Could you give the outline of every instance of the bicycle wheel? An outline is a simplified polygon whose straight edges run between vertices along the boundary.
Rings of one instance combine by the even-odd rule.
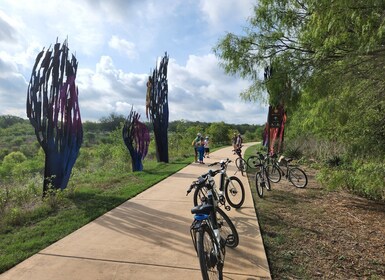
[[[261,164],[261,159],[260,161],[259,157],[255,156],[250,156],[247,161],[247,165],[251,168],[254,169],[256,169],[259,164]]]
[[[234,248],[238,246],[239,242],[239,236],[235,226],[231,220],[222,209],[217,207],[216,209],[217,215],[217,220],[220,231],[221,238],[222,238],[227,241],[226,242],[226,246],[232,248]]]
[[[262,182],[263,180],[261,173],[261,170],[260,170],[256,172],[255,177],[255,184],[258,196],[261,198],[263,197],[263,192],[264,186]]]
[[[225,186],[225,196],[226,200],[230,205],[231,206],[235,208],[239,208],[243,205],[245,197],[245,193],[243,184],[240,179],[234,176],[232,176],[226,181]]]
[[[267,171],[266,167],[263,167],[262,173],[263,181],[263,185],[269,192],[271,189],[271,185],[270,180],[269,180]]]
[[[307,176],[305,172],[301,169],[297,167],[294,167],[289,169],[288,177],[290,182],[295,186],[298,188],[305,188],[308,182]]]
[[[279,169],[280,168],[273,164],[268,164],[266,167],[268,178],[271,182],[276,183],[278,183],[281,179],[281,173]]]
[[[204,199],[205,200],[207,198],[207,194],[208,190],[205,186],[199,186],[195,188],[193,199],[194,206],[200,205]]]
[[[241,171],[242,176],[243,176],[245,172],[246,174],[247,169],[247,165],[246,161],[242,158],[238,157],[235,162],[236,166],[239,171]]]
[[[199,259],[202,277],[204,280],[217,279],[223,279],[223,272],[222,274],[223,267],[223,263],[219,256],[219,248],[216,248],[217,246],[215,242],[215,238],[213,232],[206,226],[202,226],[199,230],[198,238],[197,243],[197,252]]]

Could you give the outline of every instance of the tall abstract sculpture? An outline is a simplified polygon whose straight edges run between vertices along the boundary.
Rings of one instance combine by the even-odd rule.
[[[279,98],[278,101],[279,104],[269,106],[268,117],[265,127],[263,135],[263,145],[267,147],[270,154],[281,153],[283,148],[284,135],[285,125],[287,117],[286,112],[284,108],[284,99],[283,97],[285,92],[290,85],[289,80],[288,80],[283,83],[281,80],[281,86],[278,93]],[[272,70],[274,70],[272,66],[267,66],[264,70],[264,78],[267,83],[270,80],[276,72]],[[270,96],[270,99],[272,99],[272,93],[268,87],[268,92]],[[277,93],[274,94],[277,95]]]
[[[156,154],[158,162],[169,162],[168,151],[168,127],[169,119],[168,96],[168,89],[167,70],[169,58],[166,52],[165,55],[160,62],[159,67],[154,69],[152,77],[146,85],[151,87],[147,98],[148,102],[148,110],[150,114],[150,118],[154,128],[154,132],[156,145]]]
[[[59,189],[65,189],[69,180],[73,165],[75,164],[83,138],[83,132],[78,101],[78,90],[75,83],[78,62],[73,54],[70,61],[68,55],[69,50],[66,39],[61,47],[59,42],[56,42],[53,49],[43,50],[37,55],[28,88],[26,106],[27,116],[35,130],[36,137],[45,153],[45,165],[43,189],[43,196],[45,196],[50,188]]]
[[[145,124],[139,121],[140,115],[131,109],[131,111],[125,122],[122,132],[124,142],[128,149],[130,153],[132,161],[132,171],[143,171],[143,166],[142,161],[147,154],[150,141],[149,131]]]

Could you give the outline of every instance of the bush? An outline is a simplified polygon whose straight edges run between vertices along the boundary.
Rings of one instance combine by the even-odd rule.
[[[385,200],[385,164],[378,162],[364,162],[360,160],[356,160],[350,165],[343,165],[332,168],[326,166],[319,171],[317,178],[327,189],[331,190],[342,189],[346,189],[358,195],[374,200]]]

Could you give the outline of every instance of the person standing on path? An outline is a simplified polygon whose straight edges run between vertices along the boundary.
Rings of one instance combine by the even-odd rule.
[[[196,137],[192,142],[192,146],[194,147],[194,151],[195,163],[198,163],[198,148],[200,144],[201,140],[201,135],[199,132]]]
[[[208,158],[209,158],[209,154],[210,150],[209,147],[209,137],[207,136],[205,137],[204,146],[205,153],[204,156]]]
[[[200,164],[204,164],[203,160],[204,156],[204,150],[205,152],[204,143],[204,139],[202,136],[201,139],[198,149],[199,155],[199,162]]]
[[[235,151],[237,147],[236,146],[237,139],[237,135],[234,131],[234,134],[232,140],[233,150]]]

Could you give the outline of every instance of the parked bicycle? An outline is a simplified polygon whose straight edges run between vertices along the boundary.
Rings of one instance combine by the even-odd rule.
[[[218,200],[209,183],[207,173],[198,178],[198,181],[193,182],[187,192],[187,196],[191,192],[193,188],[201,187],[203,185],[207,185],[208,191],[207,196],[203,200],[201,205],[194,206],[191,210],[191,213],[194,214],[194,219],[190,228],[190,232],[193,244],[198,256],[201,270],[202,277],[204,280],[215,279],[223,279],[223,270],[226,250],[225,247],[236,247],[239,242],[239,237],[234,225],[232,223],[228,216],[218,207]],[[226,231],[230,228],[230,232]]]
[[[244,187],[242,181],[238,177],[234,176],[227,176],[227,170],[228,164],[231,163],[231,160],[228,159],[219,161],[208,165],[209,167],[217,165],[220,165],[220,169],[213,171],[208,173],[208,180],[213,187],[213,190],[219,199],[219,202],[226,207],[226,201],[232,208],[239,208],[243,205],[245,198],[245,192]],[[204,186],[200,187],[197,187],[194,193],[194,206],[198,205],[207,192],[207,188]],[[215,182],[213,178],[218,172],[220,175],[220,179],[219,192],[217,189]]]
[[[252,169],[256,169],[258,165],[262,163],[262,160],[259,154],[250,156],[246,161],[242,156],[242,152],[241,147],[235,150],[233,150],[238,156],[238,157],[235,162],[238,171],[241,171],[242,176],[246,173],[249,168]]]
[[[300,188],[304,188],[307,186],[308,180],[306,173],[300,168],[289,163],[293,161],[293,158],[286,158],[282,156],[277,161],[277,154],[270,157],[271,159],[269,164],[267,164],[268,177],[271,182],[278,183],[283,176],[292,183],[295,187]]]
[[[258,196],[261,198],[263,197],[263,193],[265,188],[270,191],[271,189],[271,185],[268,176],[267,163],[265,159],[266,158],[261,159],[261,163],[260,163],[255,166],[256,170],[255,177],[255,184]],[[264,155],[260,154],[260,158]]]

